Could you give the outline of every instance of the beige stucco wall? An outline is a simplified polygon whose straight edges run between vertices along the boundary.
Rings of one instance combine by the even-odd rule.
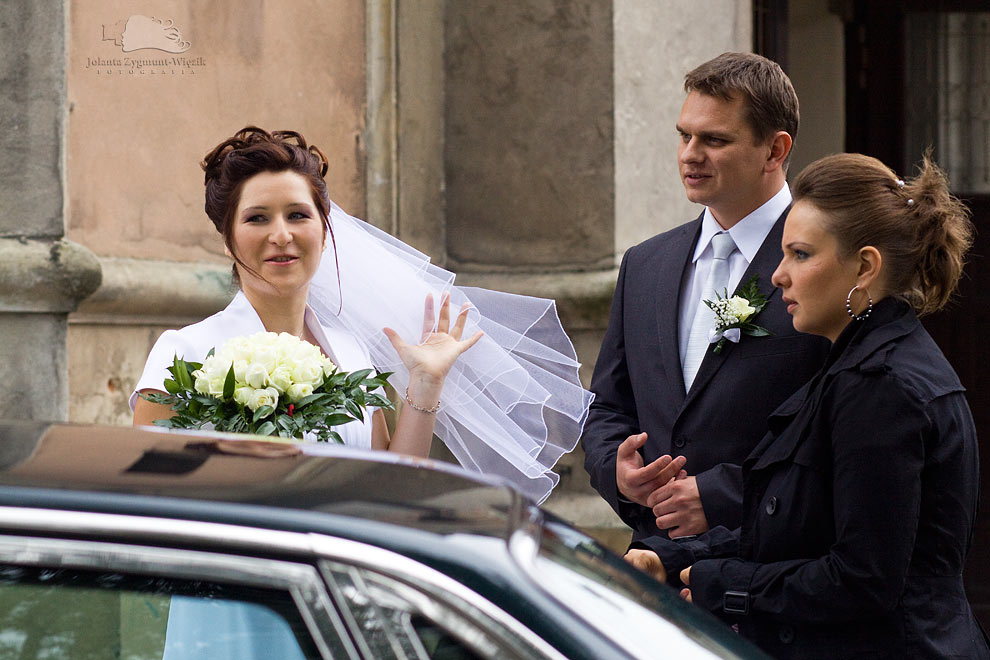
[[[752,47],[751,3],[732,0],[616,0],[614,20],[615,62],[615,259],[619,259],[627,248],[697,216],[702,208],[687,201],[679,178],[676,161],[677,135],[675,127],[684,100],[683,77],[692,68],[725,51],[749,51]]]
[[[449,260],[461,270],[586,270],[611,265],[613,193],[612,141],[613,125],[611,3],[593,0],[550,3],[543,0],[476,0],[447,3],[446,30],[446,80],[447,247]]]
[[[71,2],[68,20],[67,82],[69,105],[66,219],[67,235],[102,257],[104,286],[68,320],[69,416],[73,421],[130,422],[126,401],[150,347],[163,328],[201,319],[232,293],[224,286],[226,266],[222,241],[203,211],[203,175],[198,163],[207,150],[246,124],[298,130],[324,150],[332,164],[327,179],[334,199],[357,215],[365,212],[365,3],[351,0],[235,0],[203,2],[191,0]],[[128,23],[130,16],[153,17],[160,25],[144,20]],[[128,28],[116,42],[109,37]]]
[[[328,177],[335,199],[363,214],[363,180],[357,176],[364,108],[363,7],[347,0],[286,0],[275,4],[252,0],[201,2],[193,0],[108,0],[97,3],[71,3],[68,63],[68,90],[70,105],[68,153],[68,236],[103,255],[189,260],[216,258],[222,251],[214,229],[203,214],[203,179],[198,163],[209,148],[244,125],[297,129],[324,149],[334,163]],[[112,24],[136,14],[172,20],[189,50],[175,54],[149,48],[128,52],[103,36]]]

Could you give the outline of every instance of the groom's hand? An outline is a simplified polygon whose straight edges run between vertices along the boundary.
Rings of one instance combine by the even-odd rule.
[[[682,476],[661,486],[648,497],[647,506],[651,507],[657,519],[656,524],[660,529],[667,530],[671,538],[701,534],[709,529],[695,478]]]
[[[682,469],[686,462],[686,457],[680,456],[675,458],[665,455],[644,466],[642,457],[638,450],[643,446],[647,438],[646,432],[629,437],[620,444],[617,451],[616,472],[616,480],[619,492],[625,498],[643,506],[651,506],[646,502],[652,493],[678,476],[682,474]]]

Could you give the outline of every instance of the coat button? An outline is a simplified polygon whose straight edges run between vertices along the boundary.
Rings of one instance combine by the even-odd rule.
[[[774,515],[777,509],[777,499],[775,496],[771,496],[767,501],[765,508],[766,513],[771,516]]]
[[[678,436],[680,437],[675,438],[673,442],[674,446],[680,448],[684,447],[686,443],[686,439],[682,437]]]
[[[785,644],[791,644],[794,640],[795,634],[794,630],[791,626],[787,625],[783,625],[779,630],[778,636],[781,642]]]

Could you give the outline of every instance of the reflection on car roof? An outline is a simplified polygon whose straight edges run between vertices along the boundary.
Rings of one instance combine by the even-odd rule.
[[[519,512],[526,502],[507,485],[469,472],[448,463],[334,445],[284,442],[214,433],[165,432],[154,429],[27,422],[0,422],[0,505],[40,506],[119,511],[124,507],[141,514],[143,504],[158,509],[155,514],[182,517],[186,507],[190,518],[202,519],[205,509],[215,521],[242,519],[246,509],[235,505],[257,505],[287,509],[268,524],[273,528],[297,527],[308,512],[328,513],[372,521],[389,522],[433,532],[464,531],[504,537],[516,527]]]

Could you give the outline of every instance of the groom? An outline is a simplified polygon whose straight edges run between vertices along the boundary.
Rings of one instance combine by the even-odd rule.
[[[661,533],[673,538],[700,534],[712,526],[739,527],[741,516],[741,474],[739,465],[766,432],[766,417],[818,370],[829,346],[822,338],[798,335],[770,278],[781,259],[781,234],[791,198],[786,181],[787,162],[798,127],[798,100],[789,80],[777,64],[756,54],[726,53],[690,71],[685,79],[686,99],[676,127],[679,134],[678,166],[688,199],[707,207],[696,219],[629,249],[622,260],[607,330],[592,379],[594,399],[582,440],[592,484],[634,532],[633,542]],[[708,338],[715,319],[703,300],[734,291],[755,276],[757,289],[769,297],[768,305],[751,321],[773,333],[762,337],[743,335],[737,343],[727,341],[718,355]]]

